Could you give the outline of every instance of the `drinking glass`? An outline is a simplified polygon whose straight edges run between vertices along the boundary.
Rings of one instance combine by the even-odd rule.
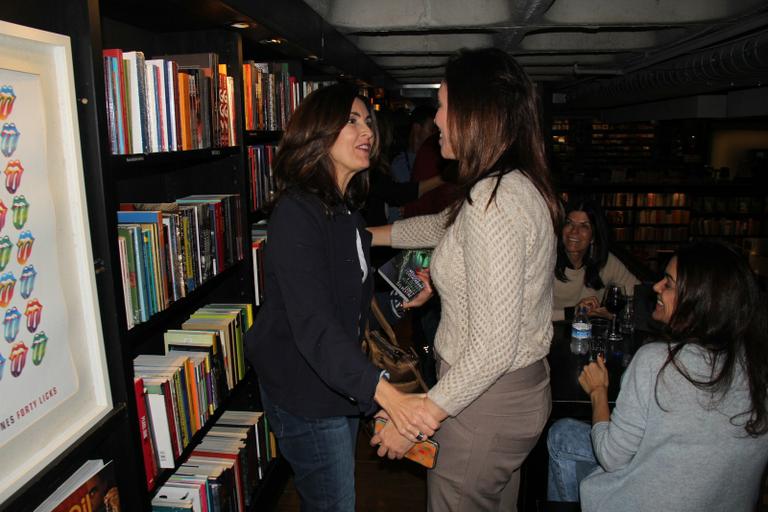
[[[634,310],[633,297],[626,297],[626,304],[622,311],[620,315],[619,322],[619,329],[621,333],[631,335],[634,331]]]
[[[608,335],[608,341],[614,341],[621,340],[622,337],[617,328],[617,316],[622,310],[626,303],[626,296],[623,286],[613,283],[612,283],[607,286],[603,302],[603,306],[613,315],[610,328]]]

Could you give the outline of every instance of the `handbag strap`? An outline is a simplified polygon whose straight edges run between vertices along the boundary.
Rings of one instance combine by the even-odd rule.
[[[374,317],[377,321],[380,327],[383,331],[389,340],[392,345],[399,347],[399,343],[397,341],[396,336],[391,326],[385,317],[379,306],[374,295],[371,302],[371,309],[373,313]]]

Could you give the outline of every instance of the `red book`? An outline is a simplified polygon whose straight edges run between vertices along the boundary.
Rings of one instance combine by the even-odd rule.
[[[155,477],[157,473],[154,450],[152,444],[151,434],[149,428],[149,420],[147,414],[145,399],[145,392],[142,378],[134,378],[134,386],[137,408],[137,414],[139,422],[141,441],[143,451],[144,463],[147,485],[147,489],[150,490],[154,488]]]

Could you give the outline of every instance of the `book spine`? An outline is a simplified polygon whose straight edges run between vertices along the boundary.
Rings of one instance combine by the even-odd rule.
[[[156,457],[152,443],[149,420],[147,413],[146,402],[146,393],[142,378],[136,378],[134,381],[134,388],[137,407],[137,413],[139,424],[143,457],[147,488],[149,490],[153,489],[155,484],[155,477],[157,474]]]

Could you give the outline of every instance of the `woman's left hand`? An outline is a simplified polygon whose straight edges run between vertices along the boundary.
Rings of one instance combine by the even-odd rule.
[[[414,272],[424,285],[424,289],[411,300],[402,304],[403,309],[407,309],[421,306],[429,300],[434,294],[433,288],[432,288],[429,268],[422,268]]]
[[[391,459],[401,459],[405,454],[414,444],[406,438],[400,435],[396,428],[389,421],[381,431],[375,434],[370,441],[371,446],[378,447],[377,454],[380,458],[386,456]]]

